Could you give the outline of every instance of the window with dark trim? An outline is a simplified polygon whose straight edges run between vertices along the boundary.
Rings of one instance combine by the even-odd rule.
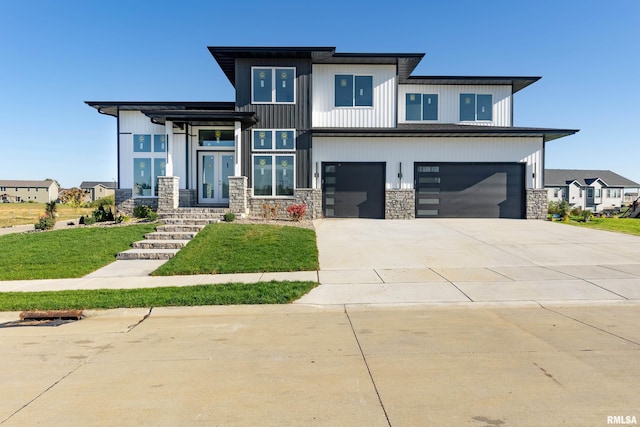
[[[406,121],[433,121],[438,120],[438,94],[426,94],[408,93],[406,96]]]
[[[252,144],[253,192],[254,196],[274,197],[279,196],[293,196],[295,185],[295,129],[255,129],[252,133]]]
[[[460,94],[460,121],[492,121],[492,94]]]
[[[345,107],[362,106],[373,107],[373,76],[367,75],[337,74],[335,77],[335,101],[334,105],[337,107]]]
[[[293,67],[252,67],[252,103],[295,103],[295,87],[296,69]]]
[[[150,197],[158,195],[158,176],[166,176],[166,154],[167,150],[166,135],[162,134],[133,134],[133,149],[134,153],[149,153],[142,155],[146,157],[135,157],[133,160],[133,176],[134,180],[133,191],[133,197]]]

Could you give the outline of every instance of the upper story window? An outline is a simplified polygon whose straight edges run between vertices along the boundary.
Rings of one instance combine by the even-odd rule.
[[[406,95],[406,121],[438,120],[438,94],[420,94],[410,93]]]
[[[295,103],[295,68],[291,67],[252,67],[252,103]]]
[[[341,74],[335,76],[335,107],[365,106],[369,107],[373,107],[373,76],[369,75],[361,75]]]
[[[492,94],[460,94],[460,121],[492,121]]]

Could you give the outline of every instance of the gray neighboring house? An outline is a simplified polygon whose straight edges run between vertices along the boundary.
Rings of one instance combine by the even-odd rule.
[[[114,195],[117,187],[117,182],[111,181],[83,181],[79,187],[87,194],[88,201],[94,201],[106,197]]]
[[[572,208],[577,207],[594,212],[600,212],[605,209],[622,207],[626,188],[640,188],[640,184],[608,170],[586,170],[564,169],[545,169],[544,187],[548,190],[548,201],[559,201],[566,200]]]
[[[29,202],[47,203],[58,199],[59,191],[59,186],[54,180],[44,180],[40,181],[30,180],[0,180],[0,203]]]

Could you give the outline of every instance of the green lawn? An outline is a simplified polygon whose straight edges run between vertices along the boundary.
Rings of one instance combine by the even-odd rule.
[[[588,228],[625,233],[640,236],[640,219],[634,218],[593,218],[589,222],[577,221],[570,221],[566,224]]]
[[[47,310],[80,309],[100,309],[146,307],[213,305],[258,304],[286,304],[298,299],[316,286],[316,282],[279,282],[274,281],[252,284],[241,283],[180,287],[169,287],[138,289],[120,289],[82,290],[47,292],[5,292],[0,299],[0,311]]]
[[[129,249],[132,242],[143,239],[144,234],[154,231],[156,224],[139,224],[127,226],[79,228],[64,230],[35,233],[13,234],[0,236],[0,280],[22,280],[68,278],[82,277],[114,261],[117,253]]]
[[[152,274],[165,276],[174,275],[209,274],[296,271],[312,271],[318,269],[318,255],[314,231],[306,228],[261,224],[218,223],[209,225],[172,259]]]

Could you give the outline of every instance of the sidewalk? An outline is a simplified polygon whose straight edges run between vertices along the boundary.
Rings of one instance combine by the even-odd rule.
[[[609,302],[630,300],[640,302],[640,265],[600,266],[571,266],[502,268],[430,269],[379,269],[310,271],[304,272],[260,273],[155,277],[147,276],[163,261],[117,261],[112,264],[83,278],[73,279],[12,281],[0,281],[1,290],[7,292],[50,291],[80,289],[109,289],[148,288],[168,286],[186,286],[243,282],[252,283],[276,280],[307,281],[317,281],[321,284],[295,303],[301,304],[324,305],[365,304],[404,304],[537,301]]]

